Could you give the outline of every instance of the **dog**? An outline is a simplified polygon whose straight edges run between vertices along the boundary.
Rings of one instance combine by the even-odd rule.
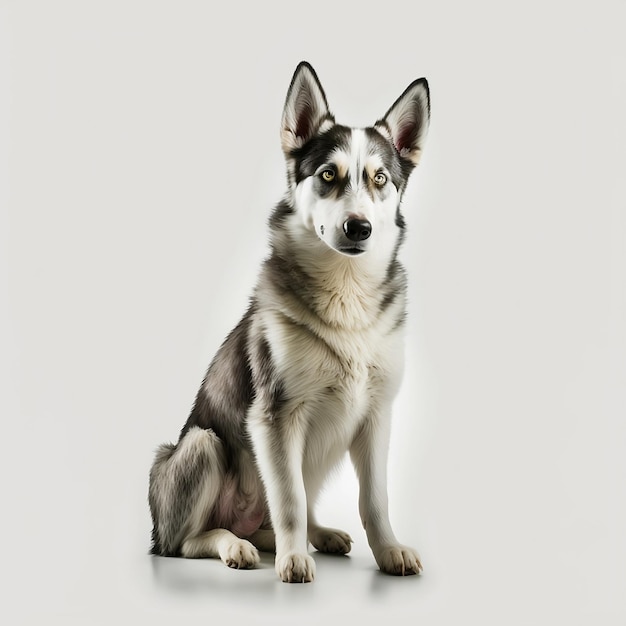
[[[315,561],[309,553],[309,543],[320,552],[344,555],[351,550],[352,538],[345,532],[319,525],[314,506],[327,475],[349,451],[359,482],[359,513],[374,557],[381,571],[395,575],[418,574],[423,570],[418,552],[397,542],[389,521],[386,472],[392,402],[399,387],[403,365],[403,329],[406,317],[407,277],[397,255],[406,234],[400,204],[411,172],[420,160],[430,120],[430,97],[427,79],[414,80],[374,126],[358,129],[336,123],[315,70],[305,61],[297,66],[286,96],[281,125],[281,143],[287,170],[287,191],[269,217],[270,251],[261,268],[248,310],[220,347],[210,365],[177,443],[160,445],[150,472],[148,499],[153,522],[152,555],[219,558],[232,568],[253,568],[260,562],[258,550],[275,552],[275,570],[283,582],[309,582],[315,578]]]

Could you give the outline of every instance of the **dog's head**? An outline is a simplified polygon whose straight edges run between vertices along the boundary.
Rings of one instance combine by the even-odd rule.
[[[289,187],[293,209],[302,219],[301,224],[333,250],[348,256],[359,256],[372,248],[393,246],[395,235],[390,225],[403,226],[399,209],[401,198],[412,170],[419,161],[429,124],[429,94],[427,80],[422,78],[412,82],[382,118],[371,127],[358,129],[336,124],[328,106],[325,94],[314,70],[307,62],[301,62],[295,71],[287,96],[282,118],[281,141],[287,163]]]

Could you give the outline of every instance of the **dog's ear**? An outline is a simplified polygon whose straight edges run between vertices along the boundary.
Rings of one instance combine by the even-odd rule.
[[[430,116],[430,100],[428,84],[426,78],[420,78],[409,85],[403,93],[390,108],[382,119],[376,122],[375,127],[385,135],[389,137],[400,155],[416,166],[419,161],[428,129]]]
[[[281,140],[283,151],[288,155],[294,150],[301,146],[318,132],[325,122],[334,123],[334,118],[329,110],[325,94],[314,70],[307,62],[301,62],[295,70],[287,95],[282,117],[281,132]]]

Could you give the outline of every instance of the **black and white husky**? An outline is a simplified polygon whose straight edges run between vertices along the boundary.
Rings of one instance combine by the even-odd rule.
[[[336,124],[313,67],[304,62],[297,67],[289,88],[282,118],[281,141],[286,160],[288,190],[270,217],[271,251],[263,265],[248,310],[214,357],[177,444],[160,445],[150,474],[149,501],[153,522],[153,554],[219,558],[231,568],[253,568],[259,561],[258,550],[276,551],[275,569],[283,582],[307,582],[314,578],[315,562],[308,552],[309,541],[320,552],[348,554],[352,540],[346,532],[320,526],[314,512],[315,501],[328,474],[349,450],[360,484],[359,511],[370,547],[381,571],[397,575],[416,574],[422,569],[418,552],[398,542],[389,523],[386,475],[391,405],[401,379],[407,279],[396,255],[406,232],[399,206],[411,171],[419,161],[429,122],[429,93],[426,79],[413,81],[382,118],[371,127],[358,129]]]

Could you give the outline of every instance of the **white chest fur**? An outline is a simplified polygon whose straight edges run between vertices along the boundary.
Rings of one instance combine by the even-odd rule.
[[[274,311],[264,314],[264,324],[278,376],[283,384],[287,397],[283,418],[292,421],[291,426],[301,432],[306,432],[306,455],[312,462],[331,463],[346,450],[363,419],[383,401],[394,394],[399,383],[403,364],[401,331],[388,332],[388,323],[383,319],[368,328],[356,330],[336,329],[328,327],[312,329]]]

